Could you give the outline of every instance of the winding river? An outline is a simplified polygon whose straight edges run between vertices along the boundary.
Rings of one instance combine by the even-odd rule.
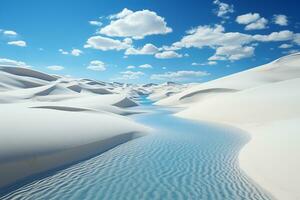
[[[209,200],[272,199],[269,195],[250,180],[240,169],[238,165],[238,152],[249,139],[248,135],[230,127],[220,126],[213,124],[195,122],[171,116],[173,110],[154,106],[147,100],[141,99],[143,109],[151,111],[147,113],[131,116],[137,121],[153,128],[153,133],[118,146],[102,154],[59,171],[47,176],[24,185],[4,196],[0,199],[59,199],[86,200],[105,199],[111,200],[118,199],[138,200],[145,199],[168,199],[173,200],[202,199]]]

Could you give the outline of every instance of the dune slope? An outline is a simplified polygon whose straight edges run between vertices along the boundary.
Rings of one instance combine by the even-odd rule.
[[[252,139],[243,149],[240,154],[240,166],[247,174],[276,198],[281,199],[300,199],[300,174],[298,170],[300,169],[300,151],[299,147],[300,141],[299,127],[300,121],[300,54],[293,54],[281,58],[268,64],[212,81],[198,85],[175,95],[157,102],[157,104],[162,105],[180,106],[186,109],[176,114],[178,116],[193,119],[223,123],[229,124],[245,130],[252,135]]]
[[[114,92],[122,90],[119,86],[108,83],[84,79],[75,79],[49,75],[29,69],[14,67],[0,67],[0,117],[1,121],[0,130],[0,190],[20,180],[46,171],[64,166],[103,152],[120,144],[141,136],[145,134],[149,129],[124,116],[138,112],[125,109],[137,105],[128,94]]]

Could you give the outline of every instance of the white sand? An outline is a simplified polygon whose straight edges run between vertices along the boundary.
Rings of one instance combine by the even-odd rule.
[[[240,154],[240,166],[247,174],[261,186],[272,194],[275,198],[284,200],[293,199],[300,199],[300,132],[300,54],[294,54],[279,59],[268,64],[239,73],[195,86],[183,92],[157,102],[157,104],[162,105],[180,106],[186,109],[176,114],[181,117],[209,121],[226,123],[243,129],[252,134],[252,139],[242,150]]]
[[[1,121],[0,130],[0,187],[7,186],[23,178],[42,172],[76,162],[107,150],[137,137],[141,136],[150,129],[137,123],[124,116],[135,113],[125,108],[138,105],[132,99],[130,95],[131,89],[127,93],[122,90],[121,86],[113,84],[84,79],[74,79],[48,75],[29,69],[10,67],[0,67],[0,117]],[[123,91],[121,95],[115,91]]]
[[[167,82],[162,84],[156,85],[154,85],[150,87],[148,87],[150,95],[147,97],[153,101],[157,101],[174,95],[183,91],[189,87],[191,86],[187,84],[180,84],[172,82]]]

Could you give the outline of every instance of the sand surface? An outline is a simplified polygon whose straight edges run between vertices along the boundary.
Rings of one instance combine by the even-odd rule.
[[[251,134],[252,139],[243,149],[239,156],[241,168],[254,180],[265,189],[271,193],[275,198],[284,200],[289,199],[295,200],[300,198],[300,174],[298,170],[300,169],[300,99],[300,54],[293,54],[281,58],[268,64],[212,81],[194,86],[182,92],[161,100],[155,103],[159,105],[179,106],[185,109],[175,115],[182,117],[199,120],[210,121],[229,124],[240,128]]]

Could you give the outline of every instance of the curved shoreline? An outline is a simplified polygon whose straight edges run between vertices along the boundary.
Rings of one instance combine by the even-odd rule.
[[[39,174],[44,174],[48,172],[56,169],[60,169],[73,164],[87,159],[100,154],[113,148],[119,145],[134,139],[138,137],[142,136],[142,133],[134,132],[128,132],[126,133],[121,133],[115,136],[95,142],[88,144],[63,150],[48,154],[32,156],[29,156],[23,159],[19,159],[12,161],[4,162],[0,163],[1,178],[0,181],[0,195],[8,192],[12,188],[16,185],[22,185],[22,182],[25,182],[35,176]]]
[[[153,133],[121,145],[105,153],[62,170],[51,176],[29,184],[5,196],[4,199],[9,199],[19,195],[35,198],[42,197],[56,199],[79,199],[84,195],[85,199],[119,199],[123,197],[134,199],[152,199],[158,196],[165,199],[193,199],[197,197],[207,199],[271,199],[259,187],[251,182],[239,168],[237,159],[239,151],[248,140],[248,136],[240,134],[236,128],[218,124],[199,122],[177,118],[173,116],[171,110],[159,109],[152,112],[134,116],[135,121],[142,124],[153,128]]]
[[[205,121],[219,124],[223,124],[235,127],[249,134],[250,140],[241,150],[238,157],[240,167],[245,172],[247,176],[263,189],[269,193],[275,199],[279,199],[298,200],[300,197],[300,192],[297,187],[299,184],[299,180],[297,175],[300,167],[300,156],[296,150],[300,141],[300,137],[296,127],[300,124],[300,120],[299,118],[287,120],[275,121],[258,125],[250,125],[246,126],[238,123],[227,122],[221,121],[205,120],[190,116],[183,115],[175,113],[176,116],[201,122]],[[294,148],[294,155],[299,157],[291,157],[290,154]],[[287,164],[282,164],[282,162],[286,162]]]

